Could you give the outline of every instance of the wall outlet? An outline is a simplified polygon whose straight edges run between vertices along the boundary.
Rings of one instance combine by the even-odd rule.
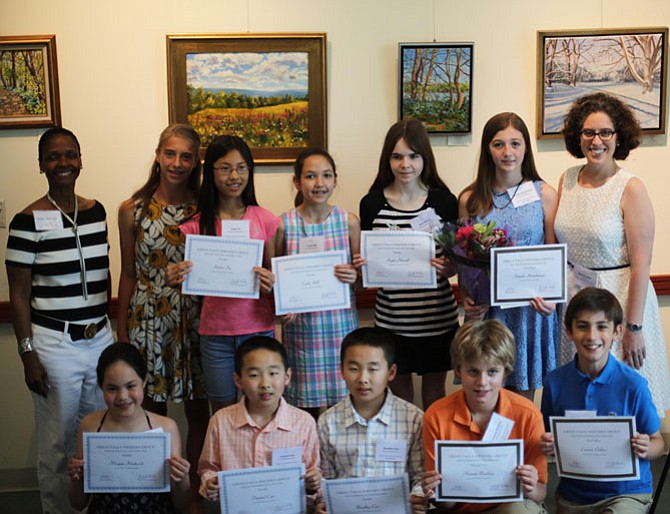
[[[6,226],[6,210],[5,203],[4,199],[0,199],[0,228],[5,228]]]

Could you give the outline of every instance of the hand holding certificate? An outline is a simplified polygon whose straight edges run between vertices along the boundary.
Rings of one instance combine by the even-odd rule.
[[[437,288],[437,276],[435,268],[431,264],[431,260],[435,255],[435,245],[432,235],[426,232],[402,231],[361,231],[361,255],[368,262],[363,268],[363,287],[382,287],[400,289],[411,289],[416,288],[433,289]]]
[[[350,307],[350,286],[338,280],[334,273],[334,267],[338,264],[345,264],[347,260],[346,252],[343,250],[311,253],[272,258],[272,269],[276,277],[274,292],[275,304],[275,314],[280,315],[291,313],[312,312],[339,309],[345,309]]]
[[[304,473],[304,465],[295,465],[275,466],[224,471],[218,472],[218,480],[220,488],[220,504],[222,513],[231,514],[302,514],[305,510],[306,499],[305,491],[300,478]]]
[[[583,480],[606,481],[640,480],[639,459],[632,450],[631,440],[636,430],[634,417],[623,417],[605,416],[607,417],[583,418],[551,417],[550,422],[556,450],[558,476]]]
[[[84,493],[120,492],[166,492],[170,490],[169,462],[170,454],[170,434],[161,432],[139,432],[135,433],[105,432],[88,432],[83,434],[84,464]]]
[[[213,236],[186,235],[185,260],[193,261],[192,268],[182,285],[182,292],[186,294],[238,298],[259,298],[259,281],[252,268],[262,266],[263,252],[263,241],[254,239],[225,239]]]
[[[516,474],[516,468],[524,462],[524,451],[523,440],[508,440],[504,442],[458,441],[443,441],[435,440],[436,466],[442,476],[442,480],[436,491],[436,500],[446,502],[489,503],[511,502],[523,500],[523,491]]]
[[[323,480],[324,498],[326,502],[328,514],[369,514],[373,513],[386,514],[411,514],[409,499],[409,481],[407,473],[398,475],[370,478],[357,478],[330,480]]]

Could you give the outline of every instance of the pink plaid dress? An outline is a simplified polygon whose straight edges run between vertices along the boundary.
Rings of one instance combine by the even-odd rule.
[[[351,308],[320,312],[297,314],[292,322],[284,324],[282,328],[282,341],[288,352],[290,366],[293,371],[292,380],[286,390],[286,399],[293,405],[304,408],[334,405],[346,395],[346,386],[340,374],[340,348],[342,340],[347,334],[358,327],[358,317],[352,288],[351,293]],[[326,220],[319,224],[307,224],[295,209],[288,211],[282,215],[286,240],[286,255],[294,255],[299,253],[299,240],[303,237],[324,237],[324,251],[344,250],[350,255],[347,211],[335,206]]]

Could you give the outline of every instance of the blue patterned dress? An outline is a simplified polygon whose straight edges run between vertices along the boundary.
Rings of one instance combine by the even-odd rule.
[[[342,340],[347,334],[358,327],[358,317],[352,288],[351,293],[351,308],[319,312],[296,314],[294,320],[282,326],[282,341],[288,352],[289,364],[293,372],[292,380],[286,390],[287,401],[293,405],[304,408],[310,408],[333,405],[342,399],[346,394],[347,390],[340,371],[340,348]],[[285,255],[294,255],[299,253],[299,240],[303,237],[324,237],[324,251],[337,250],[344,250],[351,256],[348,227],[348,214],[346,210],[333,206],[331,213],[324,222],[317,224],[307,224],[295,208],[281,215],[285,230],[286,248]]]
[[[488,313],[488,318],[499,320],[507,326],[514,335],[516,344],[515,372],[507,379],[507,385],[523,391],[542,387],[544,376],[557,366],[558,331],[557,316],[555,312],[546,317],[540,314],[529,306],[504,309],[492,306]],[[537,201],[514,208],[508,193],[494,196],[494,205],[489,213],[482,217],[482,222],[495,221],[497,227],[507,226],[514,246],[540,245],[544,243],[544,211],[542,201]],[[534,186],[541,200],[542,181],[535,181]]]

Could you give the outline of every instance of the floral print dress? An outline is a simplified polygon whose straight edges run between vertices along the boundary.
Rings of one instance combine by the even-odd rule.
[[[199,339],[198,333],[199,303],[197,298],[181,294],[178,290],[165,284],[166,267],[170,263],[183,261],[185,236],[179,230],[179,224],[195,212],[196,204],[192,202],[184,205],[164,205],[152,198],[145,214],[139,201],[134,207],[136,272],[138,279],[130,304],[128,326],[130,342],[138,348],[145,358],[148,370],[145,394],[155,402],[176,401],[205,397],[200,362]]]

